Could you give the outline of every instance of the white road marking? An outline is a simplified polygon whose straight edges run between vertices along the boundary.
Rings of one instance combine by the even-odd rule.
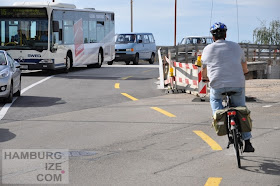
[[[3,107],[0,112],[0,120],[2,120],[6,114],[9,109],[16,100],[19,97],[14,97],[12,103],[6,103]],[[52,76],[50,76],[39,81],[21,90],[21,94],[22,94],[28,90],[39,84],[44,82],[45,81],[46,81],[54,76],[53,74]]]
[[[266,106],[262,106],[265,108],[272,107],[272,105],[264,105]]]
[[[159,68],[159,65],[102,65],[102,67],[108,67],[106,68],[111,67],[116,67],[131,68]]]

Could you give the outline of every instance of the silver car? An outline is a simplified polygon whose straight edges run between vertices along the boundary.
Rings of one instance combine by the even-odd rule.
[[[4,99],[4,102],[11,103],[13,100],[13,96],[20,96],[21,92],[21,75],[20,64],[17,62],[5,51],[0,50],[0,98]]]

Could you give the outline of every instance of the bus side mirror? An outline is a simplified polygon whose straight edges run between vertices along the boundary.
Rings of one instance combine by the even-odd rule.
[[[53,52],[53,53],[57,51],[58,47],[58,44],[56,42],[53,46],[51,51]]]
[[[57,21],[53,21],[53,32],[59,32],[59,22]]]

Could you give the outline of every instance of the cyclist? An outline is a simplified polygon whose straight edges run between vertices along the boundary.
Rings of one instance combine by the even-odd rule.
[[[216,110],[223,109],[222,101],[223,97],[222,93],[232,91],[237,93],[231,96],[233,106],[245,106],[245,77],[244,75],[248,73],[247,64],[244,53],[240,46],[237,43],[225,40],[226,36],[227,28],[225,24],[218,22],[213,25],[210,29],[210,31],[213,37],[214,43],[206,46],[203,51],[201,60],[203,65],[202,70],[202,79],[205,81],[209,81],[210,87],[210,104],[214,115]],[[244,152],[254,152],[254,149],[250,141],[251,136],[252,138],[251,132],[243,132],[242,137],[245,142]]]

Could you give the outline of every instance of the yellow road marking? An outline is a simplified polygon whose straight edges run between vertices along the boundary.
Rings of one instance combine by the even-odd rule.
[[[129,78],[134,77],[132,76],[126,76],[128,77],[123,77],[120,79],[125,80]]]
[[[150,108],[155,110],[169,117],[176,117],[176,116],[164,110],[157,107],[150,107]]]
[[[115,83],[115,88],[118,89],[120,88],[120,83]]]
[[[221,146],[217,143],[211,138],[203,132],[201,131],[192,131],[195,133],[203,139],[213,150],[222,150]]]
[[[149,70],[143,71],[143,73],[150,72],[148,71],[153,71],[155,69],[151,69]]]
[[[134,97],[129,95],[130,94],[125,93],[121,93],[121,94],[134,101],[137,101],[138,99]]]
[[[207,183],[206,181],[205,186],[219,186],[220,182],[221,182],[222,178],[218,177],[210,177],[209,179],[208,177]]]

